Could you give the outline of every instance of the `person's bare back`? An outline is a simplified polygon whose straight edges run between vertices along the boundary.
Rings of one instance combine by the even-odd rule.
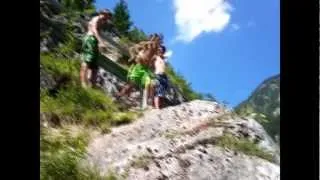
[[[110,12],[107,10],[101,11],[99,15],[94,17],[90,20],[88,24],[88,28],[87,35],[91,35],[95,36],[95,38],[100,42],[98,43],[105,44],[102,42],[104,42],[102,38],[99,33],[99,31],[102,25],[108,21],[111,17],[112,16]]]
[[[87,34],[90,35],[95,35],[95,29],[98,29],[99,16],[96,16],[94,17],[89,21],[88,26],[88,30]]]

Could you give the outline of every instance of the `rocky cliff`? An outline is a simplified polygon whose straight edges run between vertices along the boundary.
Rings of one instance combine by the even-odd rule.
[[[240,104],[235,108],[237,112],[244,113],[245,115],[254,114],[256,118],[265,128],[270,135],[275,139],[280,140],[280,75],[276,75],[269,78],[262,82],[252,93],[249,98]]]
[[[62,9],[59,3],[53,0],[40,0],[40,52],[50,52],[55,51],[55,49],[62,46],[70,36],[66,32],[70,31],[71,35],[73,38],[74,44],[73,55],[78,58],[79,48],[78,48],[81,43],[81,39],[85,31],[86,22],[90,19],[90,14],[79,14],[75,13],[75,15],[71,17],[61,13]],[[99,63],[98,84],[107,95],[112,96],[121,89],[126,82],[127,67],[120,63],[120,59],[128,57],[128,46],[119,43],[119,37],[118,37],[110,31],[105,30],[101,33],[107,45],[106,49],[101,49],[101,55],[99,59]],[[178,87],[173,84],[170,84],[165,100],[166,105],[175,105],[187,101],[187,100],[181,93]],[[129,107],[136,106],[141,102],[141,89],[135,89],[129,96],[129,98],[122,98],[122,102]],[[40,64],[40,87],[43,88],[50,89],[52,84],[58,84],[50,77],[51,75],[43,69]],[[108,27],[104,28],[108,30]]]
[[[101,54],[98,80],[100,88],[106,93],[80,89],[77,84],[79,66],[76,48],[73,58],[48,58],[48,56],[40,56],[47,59],[40,64],[40,89],[50,91],[41,101],[44,105],[44,110],[58,113],[59,117],[69,115],[67,120],[60,120],[59,126],[53,128],[49,126],[41,126],[41,163],[42,179],[104,179],[94,177],[107,175],[113,172],[119,179],[137,179],[141,180],[166,179],[196,180],[200,179],[225,180],[249,180],[280,179],[279,159],[279,148],[269,136],[261,125],[253,118],[241,117],[229,110],[221,108],[217,102],[196,100],[188,103],[176,85],[171,85],[166,99],[167,105],[176,105],[159,110],[152,110],[144,112],[142,117],[134,120],[125,117],[120,120],[129,124],[119,126],[119,117],[123,112],[113,114],[112,109],[119,104],[105,100],[116,92],[125,84],[126,68],[118,60],[126,54],[127,48],[119,44],[119,38],[106,31],[104,35],[109,46]],[[65,32],[71,29],[76,43],[81,43],[81,37],[85,31],[84,25],[90,16],[84,14],[70,18],[62,14],[60,5],[54,0],[40,0],[40,52],[52,52],[63,44],[68,37]],[[121,102],[129,108],[139,106],[141,93],[137,89],[127,98],[123,98]],[[70,126],[69,122],[75,122],[71,126],[80,132],[89,131],[79,138],[72,133],[68,135],[66,126]],[[78,166],[96,169],[91,178],[78,169]],[[45,113],[41,113],[41,121],[49,121]],[[71,90],[63,88],[67,83],[73,84]],[[54,61],[67,61],[71,61],[67,63],[50,63]],[[88,145],[81,140],[91,139]],[[62,90],[62,95],[55,96],[59,90]],[[73,102],[65,107],[69,100]],[[112,128],[110,133],[108,125]],[[53,132],[54,136],[50,133],[45,132]]]
[[[89,143],[87,159],[82,162],[82,165],[90,165],[97,168],[101,174],[107,174],[112,172],[125,179],[181,179],[199,180],[204,179],[220,180],[227,179],[231,180],[270,179],[274,180],[279,179],[279,148],[267,134],[259,123],[252,119],[243,119],[230,112],[222,111],[217,111],[217,103],[197,100],[191,102],[168,108],[159,111],[155,110],[145,113],[145,115],[131,124],[112,129],[110,134],[98,136]]]

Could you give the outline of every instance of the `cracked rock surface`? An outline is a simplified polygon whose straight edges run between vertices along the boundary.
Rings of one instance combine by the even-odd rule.
[[[260,124],[254,120],[241,118],[231,113],[217,109],[217,103],[197,100],[188,103],[184,103],[178,106],[170,107],[160,110],[151,110],[145,113],[145,115],[131,124],[114,128],[110,134],[102,135],[92,140],[88,147],[88,154],[86,159],[82,163],[87,165],[91,165],[97,168],[101,174],[107,174],[111,171],[125,179],[133,180],[137,179],[142,180],[164,179],[181,180],[195,179],[204,180],[249,180],[280,179],[279,156],[279,150],[277,146],[266,133]],[[217,144],[217,139],[227,133],[237,137],[243,137],[249,140],[257,143],[260,148],[270,152],[274,158],[271,162],[255,156],[249,156],[242,152],[239,152],[224,148]]]

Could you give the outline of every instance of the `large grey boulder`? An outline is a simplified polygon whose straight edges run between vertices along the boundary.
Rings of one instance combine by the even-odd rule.
[[[141,180],[160,179],[221,180],[262,180],[267,179],[274,180],[279,179],[280,172],[278,158],[279,156],[277,146],[258,123],[251,119],[244,119],[231,114],[225,114],[224,109],[217,111],[218,104],[214,102],[196,100],[188,103],[184,103],[178,106],[170,107],[160,110],[152,110],[148,112],[141,118],[131,124],[112,129],[112,134],[98,136],[89,144],[87,158],[81,162],[81,165],[92,166],[98,169],[101,174],[107,174],[111,171],[118,175],[130,180],[137,179]],[[217,139],[227,133],[237,136],[245,137],[251,141],[257,142],[262,149],[267,150],[275,157],[272,162],[253,156],[249,156],[244,153],[226,149],[217,145]]]

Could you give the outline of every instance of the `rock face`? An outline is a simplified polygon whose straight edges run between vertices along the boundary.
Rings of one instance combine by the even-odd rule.
[[[40,65],[40,88],[47,89],[51,89],[55,87],[56,85],[56,83],[51,75],[44,70],[41,64]]]
[[[63,22],[57,20],[57,14],[61,13],[61,9],[60,5],[53,0],[40,0],[40,51],[42,52],[46,52],[57,46],[58,42],[62,42],[65,37],[64,38],[64,33],[63,33],[66,26]]]
[[[109,72],[102,68],[99,68],[98,75],[98,82],[99,86],[103,89],[105,93],[109,95],[114,97],[115,93],[120,91],[120,89],[124,86],[126,82],[123,81],[118,77],[110,72]],[[181,94],[177,88],[171,84],[170,84],[164,100],[164,105],[166,106],[173,105],[177,105],[187,101],[186,100]],[[130,107],[135,106],[139,106],[142,99],[142,90],[136,89],[134,89],[130,94],[128,98],[122,98],[124,104]]]
[[[261,113],[265,115],[267,120],[269,120],[269,122],[263,122],[262,124],[269,134],[275,139],[279,139],[280,137],[280,75],[276,75],[269,78],[262,82],[253,92],[248,99],[243,102],[240,104],[235,108],[237,111],[241,111],[246,109],[248,108],[252,108],[255,113]]]
[[[188,103],[184,103],[178,106],[170,107],[160,110],[152,110],[148,112],[141,118],[131,124],[112,129],[112,134],[102,135],[94,139],[88,146],[88,157],[80,164],[93,166],[99,169],[101,174],[108,174],[109,171],[113,171],[126,179],[139,179],[143,180],[156,179],[175,179],[204,180],[210,179],[215,180],[244,180],[269,179],[271,180],[280,179],[279,160],[278,147],[266,133],[260,124],[252,119],[242,119],[236,116],[217,109],[218,103],[197,100]],[[244,137],[251,141],[256,142],[260,148],[271,153],[274,158],[272,162],[253,156],[249,156],[244,153],[226,149],[217,145],[217,139],[228,133],[236,137]]]

